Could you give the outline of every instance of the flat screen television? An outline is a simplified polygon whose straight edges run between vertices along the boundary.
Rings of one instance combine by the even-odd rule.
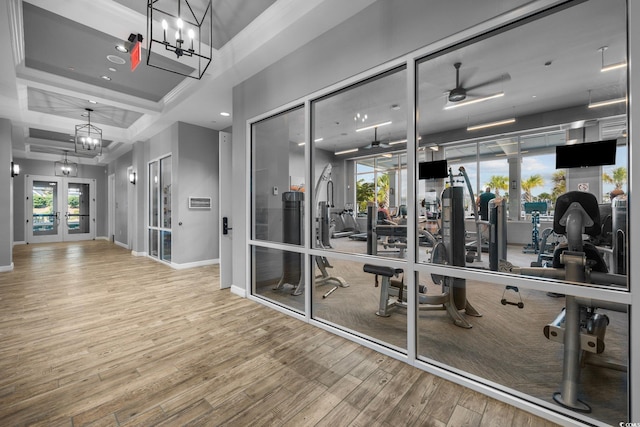
[[[420,162],[418,171],[419,179],[427,179],[444,178],[448,177],[448,168],[446,160],[436,160],[438,161],[424,162]]]
[[[556,169],[585,167],[588,166],[594,166],[611,165],[615,164],[616,152],[616,140],[606,140],[602,141],[561,146],[556,146]]]

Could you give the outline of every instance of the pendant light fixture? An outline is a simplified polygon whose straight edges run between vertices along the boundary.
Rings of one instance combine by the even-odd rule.
[[[87,124],[77,125],[75,127],[75,152],[81,154],[86,154],[94,156],[102,155],[102,130],[99,128],[91,124],[91,115],[92,109],[86,107],[87,115]]]
[[[203,5],[204,9],[193,6],[189,0],[148,0],[147,9],[147,65],[167,71],[196,79],[201,79],[211,62],[213,50],[213,17],[211,0]],[[166,52],[170,52],[175,55],[166,55]]]

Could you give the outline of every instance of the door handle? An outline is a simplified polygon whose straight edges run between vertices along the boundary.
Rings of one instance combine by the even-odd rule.
[[[223,235],[227,235],[229,230],[233,230],[232,229],[231,227],[228,227],[228,219],[227,217],[223,217],[222,222],[222,227]]]

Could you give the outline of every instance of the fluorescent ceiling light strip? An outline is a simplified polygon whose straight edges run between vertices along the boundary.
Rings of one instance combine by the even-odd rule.
[[[392,122],[393,121],[389,121],[381,123],[380,123],[357,129],[356,128],[356,132],[359,132],[375,128],[391,124]]]
[[[513,123],[517,120],[515,118],[511,118],[509,119],[501,120],[499,121],[481,124],[467,127],[467,131],[470,131],[482,129],[491,127],[504,125]]]
[[[619,63],[613,64],[605,66],[604,65],[601,69],[601,72],[605,72],[610,71],[617,69],[623,68],[627,66],[627,63],[625,62],[621,62]]]
[[[315,138],[314,142],[319,142],[323,141],[323,138],[321,137],[316,139]]]
[[[487,96],[466,101],[456,103],[447,105],[443,109],[448,110],[464,106],[470,105],[481,102],[497,98],[502,97],[504,96],[504,92],[500,92],[495,94]]]
[[[501,148],[505,146],[514,145],[518,143],[517,141],[515,142],[511,142],[499,144],[489,145],[486,146],[486,148]]]
[[[627,101],[626,96],[625,98],[621,98],[604,101],[597,102],[593,103],[593,102],[588,105],[588,108],[594,108],[611,105],[619,103],[622,103]]]
[[[296,145],[300,146],[303,146],[307,143],[305,142],[301,142]]]
[[[333,153],[336,155],[338,155],[350,153],[358,151],[358,148],[352,148],[354,149],[350,149],[337,152]]]
[[[402,139],[404,140],[393,141],[388,143],[388,145],[395,145],[405,143],[407,142],[407,139]]]

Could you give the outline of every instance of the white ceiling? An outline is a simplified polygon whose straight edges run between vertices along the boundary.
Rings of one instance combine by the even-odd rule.
[[[214,61],[201,81],[185,78],[141,64],[135,72],[129,71],[129,59],[114,49],[132,33],[146,34],[146,2],[139,0],[8,0],[0,10],[0,29],[0,53],[13,60],[0,62],[0,116],[9,118],[18,126],[14,136],[14,157],[58,160],[64,151],[74,151],[70,138],[76,124],[84,123],[84,108],[93,108],[92,121],[102,128],[105,140],[110,142],[101,159],[82,159],[78,162],[107,163],[130,149],[132,143],[149,138],[178,120],[220,131],[231,126],[232,118],[219,115],[223,111],[232,112],[232,87],[370,5],[375,0],[212,0],[214,11]],[[605,110],[585,110],[590,96],[603,99],[626,95],[626,69],[600,74],[601,57],[598,47],[607,46],[605,63],[617,62],[626,58],[624,0],[593,0],[430,59],[419,65],[419,130],[424,145],[473,138],[466,130],[467,124],[485,122],[505,116],[517,116],[520,122],[509,130],[624,115],[624,104]],[[317,104],[314,137],[324,139],[316,146],[331,151],[367,146],[374,138],[373,131],[355,133],[354,115],[358,112],[368,113],[370,123],[392,120],[394,124],[379,129],[377,139],[387,141],[405,138],[407,113],[405,73],[396,73],[325,99]],[[461,62],[460,83],[469,89],[468,98],[503,91],[503,98],[452,110],[444,110],[447,92],[455,86],[455,62]],[[292,126],[291,142],[303,140],[303,115],[296,126]],[[125,64],[116,65],[107,56],[123,57]],[[190,0],[194,8],[201,7],[204,0]],[[107,82],[99,77],[105,73],[113,79]],[[548,111],[563,111],[551,119]],[[363,154],[373,154],[377,150],[365,150]]]
[[[243,0],[213,0],[213,61],[202,80],[187,78],[147,66],[144,62],[131,73],[128,55],[116,52],[115,45],[126,41],[131,33],[142,33],[146,45],[146,2],[141,0],[8,0],[0,5],[0,52],[6,60],[0,64],[0,115],[14,122],[13,157],[52,160],[59,160],[65,151],[74,151],[70,140],[76,125],[86,123],[86,108],[92,108],[91,121],[101,128],[107,145],[100,158],[79,158],[78,162],[106,164],[130,149],[132,143],[149,138],[177,121],[181,121],[221,131],[231,126],[232,117],[222,117],[219,112],[232,112],[231,90],[234,86],[371,4],[375,0]],[[205,8],[206,0],[189,0],[195,12]],[[110,82],[102,79],[102,74],[111,77]],[[164,61],[172,61],[176,57],[167,56]]]

